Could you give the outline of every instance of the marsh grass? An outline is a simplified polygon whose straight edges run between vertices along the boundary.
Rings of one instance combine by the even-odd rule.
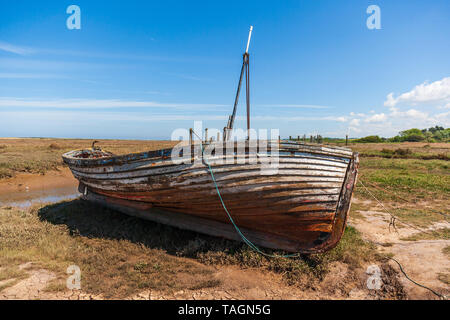
[[[360,158],[360,180],[370,191],[390,212],[403,221],[425,229],[436,222],[448,221],[450,217],[450,200],[447,196],[450,192],[450,162],[439,160],[395,159],[373,158]],[[384,210],[359,183],[356,188],[355,195],[358,199],[370,199],[373,203],[369,206],[361,204],[352,204],[351,216],[359,218],[358,210]]]
[[[381,200],[408,202],[420,201],[426,199],[447,199],[446,195],[450,194],[450,165],[449,161],[435,160],[397,159],[369,158],[362,158],[360,164],[361,179],[369,188],[374,195]],[[356,190],[356,195],[362,198],[369,198],[364,189],[358,186]]]
[[[404,142],[402,143],[351,143],[347,146],[353,150],[359,152],[361,157],[397,158],[409,159],[428,160],[436,159],[439,160],[450,160],[450,143],[434,143],[412,142]]]
[[[0,267],[5,268],[15,267],[22,263],[32,261],[35,268],[44,268],[54,272],[60,277],[58,281],[53,282],[48,290],[62,290],[66,287],[61,284],[68,266],[74,264],[79,266],[82,271],[82,286],[85,291],[110,297],[124,297],[144,289],[173,290],[192,287],[200,287],[204,284],[210,286],[214,283],[214,269],[187,259],[168,254],[160,246],[146,245],[138,240],[145,238],[149,227],[138,225],[137,221],[131,222],[121,217],[114,220],[114,212],[112,221],[108,221],[109,213],[100,210],[99,217],[96,213],[97,209],[76,202],[65,206],[62,210],[49,212],[44,208],[36,208],[27,213],[16,209],[0,209]],[[127,229],[120,223],[130,223]],[[157,238],[159,234],[154,230],[153,236]],[[4,275],[16,278],[14,274]]]
[[[4,289],[12,286],[19,282],[21,280],[26,278],[27,274],[24,270],[20,270],[17,265],[12,264],[14,265],[9,265],[1,266],[0,269],[0,291]]]
[[[401,239],[402,240],[407,241],[428,240],[450,240],[450,228],[440,228],[442,229],[433,230],[425,232],[420,232]]]
[[[438,276],[438,280],[450,286],[450,273],[439,273]]]
[[[348,227],[337,247],[325,253],[301,256],[297,258],[267,258],[253,251],[244,244],[177,229],[117,213],[80,200],[76,200],[58,204],[35,208],[29,212],[13,209],[0,208],[0,266],[16,265],[31,261],[37,266],[54,272],[60,277],[53,281],[46,290],[53,291],[64,290],[65,271],[70,264],[79,265],[82,271],[82,289],[93,294],[103,293],[107,297],[124,297],[146,289],[154,289],[166,291],[208,288],[221,285],[221,280],[214,276],[217,265],[234,265],[243,268],[257,268],[281,274],[288,284],[302,286],[308,283],[321,280],[329,271],[331,263],[338,261],[347,264],[350,269],[357,268],[367,261],[377,261],[382,259],[373,246],[362,240],[359,232],[352,227]],[[266,252],[280,255],[285,252],[265,249]]]
[[[360,212],[369,210],[373,208],[373,206],[372,204],[368,204],[358,203],[353,202],[351,205],[349,216],[352,218],[362,220],[367,220],[365,216]]]
[[[443,254],[445,254],[450,260],[450,246],[447,246],[442,249]]]
[[[437,211],[426,208],[403,207],[395,209],[394,214],[403,221],[410,223],[418,227],[422,228],[426,228],[433,224],[437,222],[446,221],[444,216],[436,212]]]
[[[20,172],[36,173],[43,174],[50,170],[54,170],[63,165],[61,155],[66,152],[77,149],[82,149],[91,148],[93,140],[87,139],[62,139],[40,138],[19,138],[15,139],[7,138],[0,138],[0,179],[9,178],[14,176]],[[153,150],[170,147],[174,146],[177,142],[170,141],[132,140],[102,140],[96,145],[103,149],[118,154],[123,154]]]

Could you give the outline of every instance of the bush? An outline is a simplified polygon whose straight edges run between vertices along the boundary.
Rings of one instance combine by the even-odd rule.
[[[404,141],[411,142],[419,142],[425,140],[425,137],[423,135],[411,134],[412,135],[404,136],[402,140]]]
[[[396,155],[401,156],[406,156],[412,154],[412,153],[410,149],[405,149],[400,148],[396,149],[393,153]]]
[[[427,129],[420,130],[416,128],[411,129],[399,132],[399,135],[389,139],[388,142],[418,142],[426,140],[428,142],[444,141],[442,142],[450,141],[450,128],[445,129],[439,126],[437,126]]]
[[[363,143],[380,143],[384,141],[384,139],[379,137],[378,135],[371,135],[373,136],[368,136],[358,139],[354,140],[354,142]]]
[[[63,148],[59,145],[55,143],[52,143],[49,145],[49,149],[58,150]]]

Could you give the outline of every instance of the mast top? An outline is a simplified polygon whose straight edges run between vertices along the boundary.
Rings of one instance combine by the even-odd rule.
[[[253,30],[253,26],[250,26],[250,29],[248,39],[247,45],[245,53],[248,53],[249,46],[251,38],[252,30]]]

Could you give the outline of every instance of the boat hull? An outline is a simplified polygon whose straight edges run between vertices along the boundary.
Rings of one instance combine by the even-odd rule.
[[[358,156],[345,149],[296,144],[286,144],[279,147],[276,172],[263,173],[264,162],[257,157],[251,161],[250,156],[227,155],[211,157],[206,161],[183,164],[175,164],[168,159],[169,153],[163,150],[144,155],[99,159],[73,159],[66,155],[65,160],[80,183],[80,190],[86,199],[132,215],[181,228],[235,240],[240,239],[221,203],[207,163],[211,166],[220,194],[227,209],[236,224],[248,239],[257,245],[294,252],[312,253],[328,250],[337,244],[344,230],[354,185],[357,177]]]

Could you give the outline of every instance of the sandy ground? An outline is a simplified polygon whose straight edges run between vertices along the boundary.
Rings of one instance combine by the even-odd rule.
[[[193,300],[213,299],[218,300],[238,300],[242,299],[259,300],[267,300],[278,299],[287,300],[310,299],[314,300],[323,299],[379,299],[381,295],[373,290],[368,290],[364,285],[367,276],[363,269],[359,270],[360,276],[355,276],[358,272],[349,272],[344,264],[336,263],[320,285],[308,288],[301,288],[284,285],[280,275],[269,273],[264,273],[254,269],[243,270],[236,267],[221,267],[214,275],[224,283],[220,287],[196,290],[184,290],[173,292],[164,292],[147,290],[126,298],[128,300],[170,300],[174,299]],[[58,276],[52,272],[40,268],[34,269],[32,263],[27,263],[18,267],[28,273],[28,277],[5,289],[0,292],[0,300],[30,300],[34,299],[47,300],[103,300],[104,296],[85,293],[83,290],[68,290],[56,292],[46,292],[45,287]],[[0,285],[10,281],[14,281],[15,279],[0,281]]]
[[[448,296],[450,292],[449,286],[439,280],[437,276],[441,273],[450,273],[450,261],[442,251],[443,248],[450,245],[450,240],[428,240],[406,241],[399,239],[421,232],[417,230],[397,222],[398,227],[396,232],[392,227],[389,229],[390,214],[380,211],[370,210],[358,212],[364,216],[364,219],[355,219],[350,216],[349,224],[353,226],[360,231],[365,239],[377,244],[380,251],[392,253],[395,259],[401,263],[403,268],[410,278],[419,283],[427,286],[440,293]],[[407,291],[408,295],[411,299],[436,299],[435,295],[428,291],[413,284],[404,277],[401,277],[401,282]],[[428,230],[434,230],[442,228],[450,228],[450,222],[438,222],[428,227]],[[354,199],[355,202],[362,202],[367,205],[375,205],[372,201]],[[398,265],[391,260],[390,263],[394,269],[399,271]]]
[[[366,283],[368,276],[366,266],[358,270],[348,270],[346,264],[336,262],[323,281],[303,288],[285,285],[280,275],[253,269],[243,270],[233,266],[217,268],[215,276],[223,283],[218,287],[198,290],[186,290],[175,292],[145,291],[127,298],[132,299],[326,299],[376,299],[383,298],[383,292],[367,289]],[[389,230],[389,216],[385,212],[373,211],[359,211],[366,219],[354,219],[350,217],[349,223],[362,232],[365,239],[377,244],[380,251],[392,253],[411,278],[445,295],[450,295],[449,287],[437,279],[439,273],[449,273],[450,263],[447,257],[442,253],[442,249],[450,244],[449,240],[434,240],[404,241],[399,239],[419,231],[404,226],[398,229],[398,233]],[[50,172],[44,175],[21,174],[14,178],[0,181],[0,203],[6,199],[12,200],[16,203],[26,201],[35,196],[43,196],[43,194],[60,194],[64,192],[76,190],[77,182],[66,167],[58,171]],[[48,292],[44,290],[50,281],[56,278],[55,274],[47,270],[34,267],[31,262],[20,266],[27,272],[28,277],[0,291],[0,299],[103,299],[102,295],[92,295],[79,290],[68,290],[57,292]],[[425,289],[417,287],[402,276],[398,277],[394,275],[385,284],[388,290],[395,290],[403,284],[408,299],[434,299],[438,298]],[[398,265],[391,261],[389,266],[379,266],[386,273],[393,269],[399,271]],[[16,278],[0,281],[0,285],[15,282]],[[442,228],[444,223],[448,228],[448,223],[442,222],[430,228]]]

